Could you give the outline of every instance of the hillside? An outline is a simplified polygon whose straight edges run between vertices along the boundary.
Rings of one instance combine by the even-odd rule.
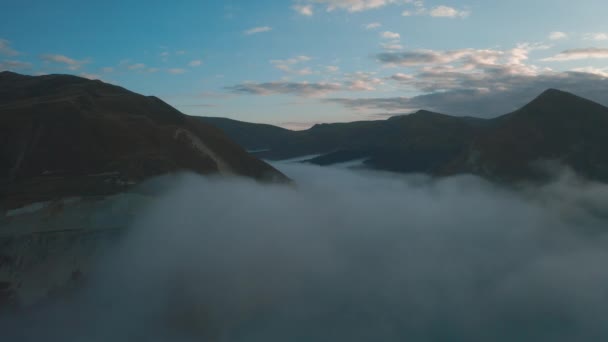
[[[250,177],[260,180],[287,179],[282,174],[267,164],[251,156],[217,129],[196,119],[181,113],[157,98],[140,95],[117,86],[68,75],[27,76],[9,72],[1,72],[0,80],[0,207],[13,207],[35,202],[71,196],[112,194],[123,191],[132,185],[154,176],[180,171],[191,171],[202,174],[224,173]]]
[[[553,89],[549,89],[531,102],[517,111],[492,119],[453,116],[425,111],[393,117],[387,120],[317,125],[305,131],[290,131],[279,128],[271,130],[267,126],[263,132],[251,124],[225,119],[201,119],[223,129],[227,135],[235,139],[254,131],[258,142],[240,141],[245,148],[259,150],[257,156],[269,159],[283,159],[309,155],[321,155],[308,161],[320,165],[328,165],[361,159],[365,166],[376,169],[400,172],[418,172],[436,175],[448,175],[462,173],[472,173],[496,180],[511,181],[533,179],[539,176],[535,162],[549,160],[558,162],[571,167],[579,173],[592,179],[608,181],[608,156],[603,152],[608,145],[608,108],[572,94]]]

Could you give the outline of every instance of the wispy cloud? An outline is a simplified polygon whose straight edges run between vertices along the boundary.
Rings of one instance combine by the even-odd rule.
[[[372,23],[370,23],[365,25],[364,28],[367,30],[373,30],[381,27],[382,25],[380,23],[376,22]]]
[[[568,34],[558,31],[554,31],[556,32],[551,32],[549,35],[549,39],[554,41],[558,40],[562,40],[568,38]]]
[[[174,75],[183,74],[187,71],[186,70],[181,68],[169,68],[171,69],[167,69],[167,72]]]
[[[364,72],[359,72],[345,75],[345,86],[348,90],[360,92],[363,91],[372,91],[376,90],[376,88],[384,83],[382,79],[376,77],[374,73]]]
[[[142,63],[135,63],[137,64],[132,64],[127,67],[130,70],[141,70],[145,69],[146,65]]]
[[[416,1],[412,0],[405,2],[413,7],[402,12],[402,16],[408,17],[411,16],[428,16],[436,18],[465,18],[469,16],[471,12],[469,10],[459,9],[453,7],[442,5],[436,6],[430,9],[426,7],[423,1]]]
[[[30,69],[32,68],[32,64],[31,63],[17,60],[3,60],[5,61],[0,61],[0,71],[4,71],[11,70],[9,71],[20,70]]]
[[[307,2],[311,3],[305,6],[312,7],[312,3],[314,3],[324,7],[327,12],[331,12],[335,10],[344,10],[350,12],[359,12],[368,10],[375,9],[385,6],[389,4],[403,3],[409,0],[316,0]]]
[[[556,88],[575,93],[608,105],[608,69],[588,67],[559,72],[529,64],[529,55],[532,51],[543,49],[547,46],[536,44],[521,44],[513,48],[505,50],[490,49],[432,50],[418,50],[380,53],[375,57],[383,65],[399,67],[399,72],[383,79],[399,88],[418,95],[409,97],[339,98],[331,98],[323,101],[341,104],[353,109],[362,110],[380,110],[390,112],[405,112],[421,109],[425,109],[457,115],[494,116],[507,113],[523,105],[548,88]],[[568,50],[558,55],[558,60],[569,60],[585,58],[608,58],[608,49],[590,49]]]
[[[101,78],[101,76],[97,74],[89,73],[80,73],[79,76],[92,80],[97,80]]]
[[[527,63],[530,51],[547,48],[542,45],[522,44],[508,50],[485,49],[437,50],[418,50],[377,54],[377,59],[382,64],[407,68],[408,72],[399,71],[386,79],[400,87],[421,95],[408,97],[336,98],[324,100],[334,103],[338,103],[357,110],[381,110],[389,112],[405,112],[421,109],[427,109],[450,114],[492,117],[512,111],[523,105],[548,88],[556,88],[572,92],[608,105],[608,70],[601,68],[576,68],[570,71],[559,72]],[[591,48],[565,51],[550,59],[560,61],[593,58],[608,58],[608,49]]]
[[[394,113],[412,112],[421,109],[425,109],[448,114],[484,117],[493,117],[513,111],[529,102],[536,96],[548,88],[555,88],[574,93],[604,104],[608,106],[608,83],[606,77],[595,73],[583,72],[568,72],[554,73],[548,72],[539,75],[531,76],[520,75],[514,76],[505,76],[494,79],[486,79],[480,82],[464,77],[453,84],[462,88],[454,87],[450,90],[438,91],[410,97],[343,98],[331,98],[323,100],[332,103],[338,103],[355,110],[379,110]],[[393,78],[409,82],[416,79],[416,75],[413,79],[404,74],[402,79],[398,75]],[[484,87],[490,84],[491,88]]]
[[[297,5],[297,4],[291,7],[300,14],[306,16],[311,16],[314,14],[313,7],[312,5]]]
[[[429,15],[433,17],[456,18],[461,17],[459,18],[463,18],[469,16],[470,12],[465,10],[458,10],[452,7],[446,6],[438,6],[433,8],[429,11]]]
[[[588,33],[583,36],[584,41],[585,40],[596,41],[604,41],[608,40],[608,33],[601,32],[598,32],[594,33]]]
[[[272,30],[272,28],[268,26],[264,26],[260,27],[256,27],[249,29],[245,31],[244,32],[245,35],[252,35],[260,33],[268,32]]]
[[[11,47],[11,45],[10,41],[4,39],[0,39],[0,55],[11,56],[16,56],[20,54],[20,53]]]
[[[393,32],[389,31],[385,31],[381,33],[380,36],[385,39],[400,39],[400,34],[398,33]]]
[[[404,49],[404,46],[399,43],[401,42],[397,41],[393,41],[395,42],[383,43],[382,42],[381,47],[386,50],[393,51],[400,50]]]
[[[333,73],[337,72],[341,69],[337,66],[330,65],[332,66],[328,66],[324,69],[328,72],[331,73]]]
[[[303,63],[309,62],[311,59],[310,57],[302,55],[303,56],[299,56],[287,59],[281,60],[271,60],[270,63],[280,70],[287,73],[302,75],[308,75],[312,73],[312,70],[308,67],[298,69],[296,66]]]
[[[193,60],[187,64],[189,65],[187,66],[193,67],[197,67],[201,65],[202,65],[202,61],[200,60]]]
[[[40,57],[43,61],[48,62],[56,63],[65,65],[69,70],[77,70],[81,68],[85,64],[89,63],[89,60],[78,60],[68,57],[64,55],[56,54],[45,54]]]
[[[428,9],[425,6],[424,1],[420,0],[298,0],[292,8],[302,15],[311,16],[314,14],[314,6],[322,7],[327,12],[331,12],[340,10],[352,13],[378,9],[390,5],[409,6],[413,8],[403,11],[403,16],[420,15],[428,15],[434,17],[455,18],[459,17],[463,18],[468,16],[470,12],[466,10],[461,10],[451,7],[443,5],[438,6]],[[372,24],[371,29],[377,27]]]
[[[280,81],[278,82],[257,83],[253,82],[239,84],[225,88],[230,92],[238,94],[261,95],[267,95],[286,94],[309,97],[324,96],[330,93],[338,91],[342,89],[341,83],[329,83],[321,82],[317,83],[299,82],[288,82]]]
[[[548,58],[542,59],[542,61],[549,62],[557,62],[578,60],[591,59],[604,59],[608,58],[608,48],[597,48],[593,47],[591,48],[571,49],[563,51],[556,55]]]

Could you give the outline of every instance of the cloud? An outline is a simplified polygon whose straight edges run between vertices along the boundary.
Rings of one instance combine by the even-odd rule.
[[[416,15],[448,18],[467,17],[471,12],[467,10],[459,10],[455,8],[443,5],[429,9],[425,7],[424,1],[420,0],[296,0],[293,9],[302,15],[313,16],[315,6],[319,6],[325,9],[326,12],[332,12],[340,10],[352,13],[378,9],[389,5],[402,6],[410,6],[411,8],[402,12],[402,16],[411,16]],[[373,23],[366,29],[376,29],[378,23]]]
[[[188,66],[193,67],[197,67],[202,65],[202,61],[200,60],[194,60],[190,62],[189,61]]]
[[[252,35],[256,34],[261,33],[272,31],[272,28],[268,26],[264,26],[260,27],[256,27],[249,29],[245,31],[244,32],[245,35]]]
[[[564,176],[547,185],[510,190],[469,175],[443,179],[288,164],[277,165],[298,183],[294,187],[259,184],[249,180],[184,175],[155,180],[141,187],[144,194],[155,188],[156,196],[141,196],[136,193],[102,202],[113,209],[96,212],[96,217],[121,222],[115,213],[128,200],[136,209],[128,214],[129,229],[105,238],[100,231],[78,241],[77,250],[87,250],[87,242],[99,238],[98,253],[79,293],[28,310],[1,316],[0,327],[7,341],[54,341],[71,342],[92,340],[125,342],[133,339],[158,342],[222,340],[243,341],[434,341],[560,342],[605,340],[608,334],[605,284],[608,280],[607,186]],[[65,256],[66,242],[50,240],[41,273],[50,268],[52,257]],[[62,212],[75,213],[68,205]]]
[[[70,70],[77,70],[81,68],[85,64],[89,63],[89,60],[78,60],[68,57],[64,55],[56,54],[45,54],[40,57],[43,61],[48,62],[63,64]]]
[[[415,16],[429,16],[437,18],[465,18],[470,15],[470,11],[466,10],[461,10],[451,7],[443,5],[438,6],[428,9],[425,5],[423,1],[407,1],[414,8],[403,11],[401,15],[406,17]]]
[[[385,31],[380,34],[380,36],[384,39],[400,39],[400,34],[398,33],[393,32],[389,31]]]
[[[591,47],[593,48],[588,48],[572,49],[563,51],[556,55],[548,58],[542,59],[542,61],[549,62],[557,62],[578,60],[589,59],[604,59],[608,58],[608,48],[599,48]]]
[[[390,4],[404,3],[404,1],[392,0],[315,0],[314,2],[325,6],[326,11],[330,12],[336,10],[344,10],[350,12],[357,12],[380,8]]]
[[[608,68],[604,68],[586,67],[580,67],[578,68],[573,68],[572,71],[576,72],[587,73],[597,75],[603,77],[608,78]]]
[[[174,75],[183,74],[187,71],[186,70],[182,68],[169,68],[171,69],[167,69],[167,72]]]
[[[389,42],[384,42],[379,45],[381,45],[383,49],[391,51],[400,50],[404,48],[401,44],[400,39],[401,37],[399,33],[397,33],[389,31],[385,31],[385,32],[380,33],[380,35],[383,39],[388,40],[393,40]]]
[[[370,23],[365,25],[364,28],[367,30],[373,30],[382,26],[380,23],[376,22],[372,23]]]
[[[608,33],[598,32],[596,33],[588,33],[583,36],[584,41],[585,40],[596,41],[604,41],[608,40]]]
[[[135,63],[137,64],[132,64],[126,67],[130,70],[141,70],[145,69],[146,65],[142,63]]]
[[[554,41],[557,40],[562,40],[568,38],[568,36],[566,33],[557,31],[555,32],[551,32],[549,36],[549,39]]]
[[[403,16],[423,15],[435,17],[452,18],[462,18],[467,17],[471,12],[467,10],[459,10],[455,8],[443,5],[435,7],[429,10],[425,6],[424,1],[420,0],[296,0],[293,9],[302,15],[311,16],[314,14],[314,7],[319,6],[324,8],[326,12],[331,12],[340,10],[352,13],[378,9],[389,5],[402,6],[410,6],[412,10],[406,10],[402,12]],[[373,29],[378,27],[375,22],[368,29]]]
[[[341,69],[337,66],[328,66],[325,68],[327,72],[334,73],[339,71]]]
[[[344,85],[348,90],[355,91],[374,91],[379,86],[384,84],[383,80],[377,77],[375,73],[365,72],[360,71],[352,74],[346,74],[344,78]]]
[[[463,18],[468,16],[470,14],[468,11],[460,10],[447,6],[438,6],[433,8],[429,11],[429,15],[433,17],[451,18],[455,18],[459,17]]]
[[[312,5],[294,5],[292,8],[297,12],[302,15],[307,16],[312,16],[314,13]]]
[[[82,77],[92,80],[97,80],[101,79],[101,76],[97,74],[89,73],[80,73],[79,75]]]
[[[395,52],[389,52],[377,54],[376,57],[379,63],[396,66],[415,66],[427,64],[443,64],[452,62],[471,54],[472,50],[434,51],[436,50],[413,50],[415,51]]]
[[[240,84],[228,87],[225,88],[234,94],[265,95],[288,94],[292,95],[309,97],[322,96],[341,90],[342,86],[338,83],[330,83],[322,82],[318,83],[298,82],[290,82],[281,81],[277,82],[257,83],[253,82]]]
[[[375,80],[379,83],[375,83],[365,80],[355,80],[350,83],[348,87],[349,90],[356,91],[372,91],[376,89],[376,84],[380,84],[381,82],[378,78],[377,80]]]
[[[17,60],[2,60],[4,61],[0,61],[0,71],[8,71],[32,69],[32,65],[31,63]]]
[[[397,41],[393,41],[395,42],[386,43],[382,43],[381,46],[383,49],[391,51],[402,50],[404,49],[404,46],[399,43],[401,42]]]
[[[270,63],[276,68],[284,72],[292,74],[301,75],[307,75],[312,74],[312,70],[308,67],[303,68],[299,69],[294,69],[294,67],[300,64],[306,63],[310,61],[311,57],[302,55],[291,58],[282,60],[271,60]]]
[[[511,112],[519,108],[547,89],[555,88],[574,93],[608,106],[608,78],[596,73],[569,71],[571,72],[559,72],[543,73],[539,75],[509,75],[497,76],[493,79],[489,77],[483,77],[478,79],[461,75],[451,75],[452,79],[440,81],[449,82],[449,86],[437,86],[446,89],[435,91],[412,97],[360,98],[331,98],[323,101],[341,104],[349,108],[360,110],[381,110],[395,113],[412,112],[420,109],[424,109],[453,115],[487,117],[494,117]],[[415,75],[411,77],[394,75],[392,79],[400,82],[411,83],[421,82],[420,77],[429,77],[422,75]]]
[[[0,38],[0,55],[4,55],[10,57],[19,55],[20,53],[11,47],[11,45],[10,41],[3,39]]]
[[[376,55],[377,61],[387,66],[407,69],[386,78],[400,86],[403,90],[420,94],[412,97],[360,98],[333,98],[325,101],[342,104],[350,108],[362,110],[380,110],[392,112],[404,112],[425,109],[457,115],[492,117],[512,111],[522,106],[548,88],[557,88],[583,96],[604,104],[608,104],[608,81],[605,70],[601,68],[578,68],[565,72],[558,72],[528,64],[529,52],[547,47],[537,44],[521,44],[510,50],[483,49],[439,50],[415,50],[399,52],[386,52]]]
[[[406,74],[400,73],[399,73],[392,75],[390,78],[393,80],[401,82],[410,81],[414,79],[414,76]]]
[[[376,54],[377,61],[386,66],[393,67],[422,67],[432,65],[446,65],[452,63],[459,63],[465,68],[474,69],[479,67],[498,68],[505,66],[517,67],[519,72],[531,72],[532,67],[528,67],[523,64],[528,58],[530,51],[547,48],[543,45],[527,44],[521,44],[510,50],[482,49],[437,50],[412,50],[400,52],[387,52]]]

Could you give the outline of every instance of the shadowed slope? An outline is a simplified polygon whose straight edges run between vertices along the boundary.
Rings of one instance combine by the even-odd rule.
[[[256,130],[257,143],[254,148],[266,150],[256,154],[262,158],[278,159],[317,154],[310,162],[321,165],[328,165],[361,159],[366,166],[377,169],[401,172],[421,172],[436,175],[448,175],[460,173],[474,173],[490,179],[509,181],[537,179],[540,174],[534,162],[548,160],[557,161],[592,179],[608,181],[608,154],[604,153],[608,145],[608,108],[572,94],[553,89],[549,89],[523,108],[512,113],[493,119],[452,116],[425,111],[393,117],[388,120],[317,125],[306,131],[290,131],[281,129],[261,131],[251,124],[231,121],[230,126],[220,119],[208,121],[222,129],[230,136],[236,138]],[[242,141],[243,146],[250,148],[254,142]]]
[[[156,97],[146,97],[109,84],[68,75],[26,76],[3,71],[0,75],[0,182],[3,194],[2,198],[9,206],[71,195],[99,195],[118,192],[135,183],[153,176],[184,170],[205,174],[219,173],[240,175],[262,180],[286,180],[283,175],[267,164],[249,155],[241,147],[231,142],[220,130],[181,113]]]

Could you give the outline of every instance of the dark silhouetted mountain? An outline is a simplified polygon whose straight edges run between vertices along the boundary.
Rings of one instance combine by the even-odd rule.
[[[269,159],[281,159],[312,155],[318,155],[308,161],[320,165],[328,165],[357,160],[362,160],[365,166],[376,169],[400,172],[418,172],[436,175],[448,175],[462,173],[472,173],[496,180],[511,181],[533,179],[540,174],[536,161],[555,161],[571,167],[580,174],[592,179],[608,181],[608,154],[604,153],[608,144],[608,108],[569,93],[550,89],[521,109],[494,119],[452,116],[426,111],[392,117],[387,120],[317,125],[305,131],[291,131],[275,127],[261,126],[220,118],[202,118],[202,120],[217,126],[245,148],[259,150],[255,155]]]
[[[246,153],[239,145],[232,142],[220,130],[197,119],[183,114],[157,98],[143,96],[117,86],[68,75],[26,76],[9,72],[1,72],[0,78],[0,185],[2,204],[8,206],[74,195],[100,195],[118,192],[133,184],[154,176],[184,170],[205,174],[222,173],[240,175],[262,180],[270,179],[285,180],[285,176],[264,162]]]
[[[470,172],[507,180],[525,178],[535,175],[534,162],[541,160],[557,161],[564,165],[568,165],[578,173],[591,179],[608,181],[608,155],[605,151],[608,147],[608,108],[588,100],[566,92],[550,89],[522,108],[512,113],[494,119],[492,125],[475,138],[464,160],[460,160],[454,171],[463,172]]]

